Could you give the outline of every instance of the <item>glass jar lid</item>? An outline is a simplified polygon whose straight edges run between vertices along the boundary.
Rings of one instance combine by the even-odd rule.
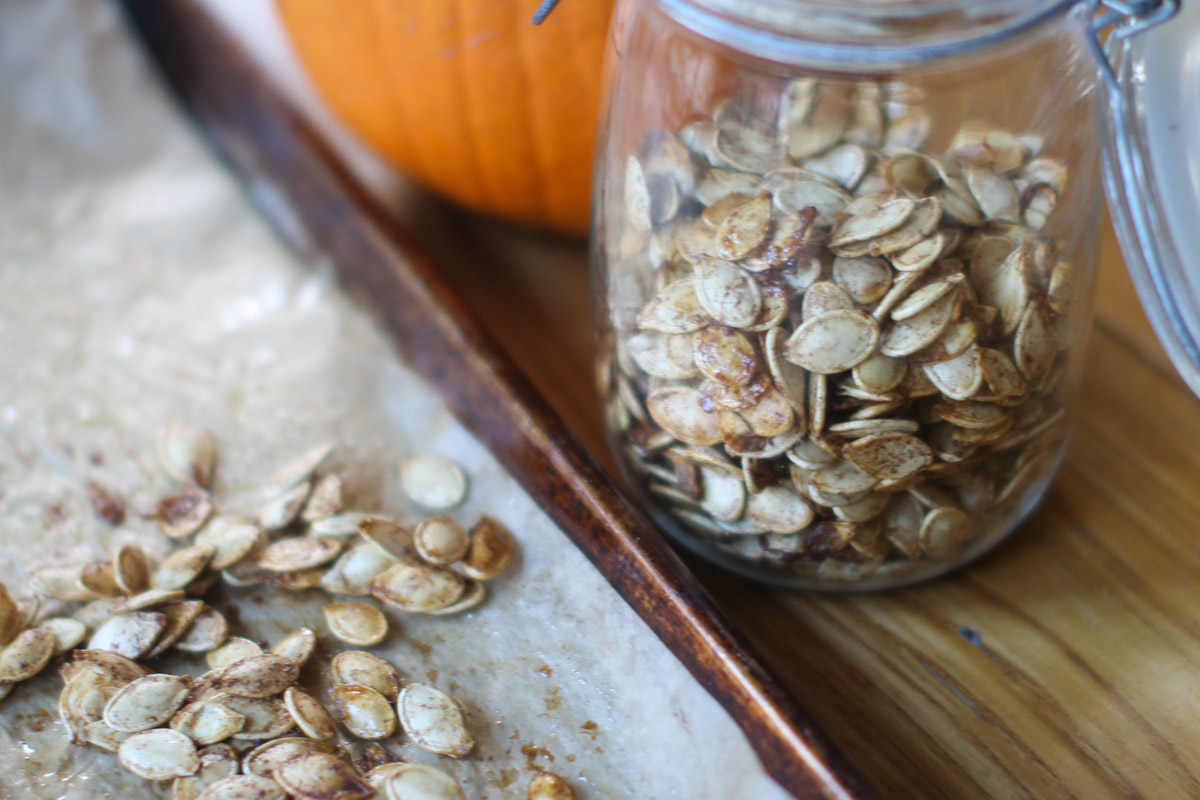
[[[1181,6],[1180,0],[1136,2],[1093,1],[1099,12],[1095,20],[1096,52],[1100,62],[1102,123],[1105,129],[1104,178],[1113,222],[1135,286],[1152,325],[1177,370],[1195,393],[1200,394],[1200,266],[1196,263],[1200,248],[1200,2]],[[1105,28],[1110,30],[1106,45],[1100,46],[1098,36]],[[1168,25],[1156,24],[1176,16]]]

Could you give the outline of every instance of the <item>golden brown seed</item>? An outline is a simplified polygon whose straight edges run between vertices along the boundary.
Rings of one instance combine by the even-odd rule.
[[[528,788],[528,800],[575,800],[575,795],[573,790],[563,778],[551,772],[540,772],[533,777]]]

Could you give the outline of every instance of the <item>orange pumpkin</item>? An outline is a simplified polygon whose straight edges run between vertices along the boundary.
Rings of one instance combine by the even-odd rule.
[[[529,0],[276,0],[284,24],[315,85],[338,115],[379,153],[421,182],[465,206],[527,224],[572,233],[584,233],[588,227],[593,144],[611,0],[566,0],[537,28],[529,21],[537,4]]]

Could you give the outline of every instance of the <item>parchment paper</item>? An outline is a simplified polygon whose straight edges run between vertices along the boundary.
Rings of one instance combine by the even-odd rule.
[[[420,752],[398,738],[387,745],[406,758],[437,763],[460,778],[470,798],[523,797],[531,765],[551,768],[570,779],[582,798],[773,798],[786,796],[765,775],[737,728],[483,447],[450,416],[434,391],[400,363],[366,313],[343,297],[326,273],[294,262],[167,103],[110,5],[94,0],[0,0],[0,580],[22,593],[32,564],[50,559],[99,557],[132,540],[161,556],[169,541],[136,514],[169,489],[154,460],[154,435],[167,420],[187,419],[215,430],[221,447],[217,489],[233,502],[305,446],[332,435],[340,442],[330,465],[344,477],[355,506],[384,510],[407,522],[419,517],[400,497],[395,469],[403,456],[426,451],[450,455],[473,480],[469,500],[453,513],[467,525],[486,511],[506,523],[520,539],[521,556],[479,610],[452,618],[392,615],[393,635],[378,650],[407,677],[448,689],[465,702],[478,744],[475,756],[460,763]],[[143,798],[169,793],[124,772],[112,753],[70,745],[55,712],[60,680],[49,670],[0,702],[0,797]],[[303,623],[318,628],[325,650],[305,670],[311,681],[340,646],[325,633],[319,610],[324,594],[231,588],[213,604],[240,609],[234,632],[269,644]],[[95,517],[84,496],[88,480],[99,480],[123,494],[132,512],[120,528]],[[199,657],[172,659],[162,667],[203,672]]]

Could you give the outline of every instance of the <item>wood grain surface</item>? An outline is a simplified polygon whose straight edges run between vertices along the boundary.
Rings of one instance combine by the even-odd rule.
[[[1176,376],[1141,311],[1110,228],[1105,227],[1097,295],[1097,320],[1089,345],[1074,436],[1064,468],[1040,510],[1010,540],[980,562],[936,582],[889,593],[844,596],[788,593],[762,589],[693,563],[700,579],[853,762],[888,798],[1153,798],[1200,798],[1200,565],[1200,403]],[[609,464],[591,372],[590,290],[583,244],[521,232],[419,199],[405,206],[448,278],[601,462]],[[467,253],[484,253],[485,273]]]
[[[670,548],[573,438],[560,417],[464,306],[453,275],[441,273],[393,215],[360,184],[241,48],[194,0],[122,0],[128,18],[171,87],[215,150],[242,179],[247,192],[288,243],[311,264],[331,265],[343,287],[370,309],[408,363],[436,387],[447,405],[572,540],[704,688],[726,709],[762,762],[767,773],[799,800],[868,800],[875,796],[794,698],[763,666],[740,632],[724,617]],[[487,253],[469,254],[477,275],[488,275]]]

